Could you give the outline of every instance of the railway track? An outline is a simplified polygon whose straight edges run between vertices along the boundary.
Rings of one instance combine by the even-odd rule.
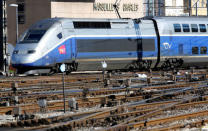
[[[148,120],[151,118],[160,121],[160,118],[155,117],[169,112],[176,111],[176,109],[188,108],[192,108],[194,104],[197,105],[207,104],[207,94],[208,94],[206,77],[207,79],[206,71],[199,71],[192,73],[192,76],[182,75],[174,75],[170,73],[162,76],[160,72],[146,73],[148,78],[136,78],[134,73],[121,74],[106,78],[111,82],[107,86],[103,86],[102,75],[100,74],[92,74],[81,77],[76,75],[67,77],[65,78],[66,92],[66,107],[68,107],[68,98],[76,98],[76,102],[78,103],[79,109],[72,114],[55,116],[51,118],[38,118],[34,115],[34,118],[2,124],[1,127],[23,127],[29,130],[41,129],[50,130],[71,129],[75,130],[83,128],[86,129],[95,129],[95,127],[102,130],[112,130],[125,129],[129,130],[140,129],[151,130],[163,128],[166,129],[165,127],[159,127],[157,123],[153,124],[153,120]],[[18,80],[19,78],[13,78],[2,80],[0,83],[0,95],[5,97],[1,97],[1,104],[10,100],[15,96],[18,96],[19,104],[6,107],[0,107],[0,114],[13,114],[14,109],[19,108],[21,109],[21,114],[28,114],[30,115],[37,114],[42,108],[37,104],[39,99],[44,97],[47,102],[47,106],[44,110],[47,112],[59,112],[63,110],[62,80],[59,75],[54,77],[42,76],[38,76],[27,78],[23,80]],[[19,83],[18,84],[16,95],[11,88],[13,82]],[[185,126],[187,124],[182,124],[179,126],[172,124],[167,125],[173,129]],[[86,94],[84,96],[84,89],[88,89]],[[127,84],[130,79],[131,81],[130,85]],[[170,119],[175,119],[173,115]],[[177,120],[181,120],[178,117]]]
[[[107,100],[109,96],[114,96],[116,100],[120,102],[121,103],[132,101],[141,100],[145,98],[157,96],[161,93],[160,90],[162,90],[162,93],[170,91],[170,89],[174,88],[176,91],[176,87],[180,89],[185,87],[190,86],[190,83],[189,84],[169,85],[166,86],[167,91],[165,91],[163,86],[159,87],[161,86],[154,87],[155,90],[157,87],[157,91],[152,91],[151,93],[147,92],[140,92],[140,88],[139,87],[139,92],[137,88],[135,88],[131,89],[127,92],[132,91],[134,92],[130,94],[127,94],[126,89],[123,88],[119,89],[106,89],[102,90],[102,89],[99,90],[89,91],[88,97],[84,99],[82,96],[82,93],[84,92],[75,92],[72,94],[66,95],[66,98],[77,98],[77,100],[79,107],[85,107],[94,106],[98,104],[101,104],[103,99]],[[27,112],[37,112],[39,109],[37,102],[38,102],[38,98],[44,97],[44,93],[43,95],[37,95],[37,97],[35,93],[35,95],[31,95],[28,97],[23,97],[22,95],[21,99],[19,98],[20,103],[25,103],[21,105],[22,112],[23,111],[27,111],[23,109],[26,108],[28,108]],[[52,108],[55,110],[60,110],[63,106],[63,101],[59,101],[62,99],[63,99],[63,95],[61,93],[56,95],[52,94],[51,97],[48,93],[47,97],[48,105],[48,109],[51,111],[49,107],[51,106],[49,105],[57,105],[56,108]],[[1,107],[0,114],[4,114],[9,111],[12,111],[17,106],[12,106],[9,108],[5,107]],[[194,86],[198,85],[200,83],[192,83],[191,85]],[[144,90],[148,90],[152,87],[147,87],[148,88]],[[54,102],[51,100],[59,100],[58,102],[54,101]],[[105,96],[99,96],[102,95],[105,94]],[[151,95],[151,96],[149,95],[150,93]],[[31,104],[26,104],[29,103]]]
[[[109,111],[105,111],[100,113],[95,113],[95,115],[93,116],[88,117],[90,118],[85,118],[84,120],[80,122],[80,120],[75,122],[76,123],[89,123],[85,121],[87,120],[92,121],[92,119],[96,122],[92,122],[95,124],[97,122],[98,123],[102,125],[105,125],[106,119],[110,119],[107,121],[113,120],[113,119],[117,118],[116,120],[118,123],[118,119],[123,120],[125,119],[123,118],[128,118],[127,121],[130,122],[132,122],[129,120],[129,116],[136,116],[147,113],[150,113],[154,111],[158,108],[161,107],[172,108],[174,104],[175,105],[179,104],[178,103],[177,101],[168,101],[166,102],[156,103],[146,104],[148,103],[142,104],[134,103],[127,106],[127,110],[126,108],[124,109],[126,106],[122,105],[114,109],[115,108],[110,109]],[[133,112],[129,112],[127,113],[121,112],[121,110],[123,111],[128,110],[129,111],[134,110]],[[206,103],[208,103],[207,101],[204,101],[203,104]],[[187,104],[186,106],[191,106],[191,104]],[[206,97],[208,96],[204,97],[202,98],[204,99],[208,98]],[[135,106],[135,104],[138,104],[138,106]],[[196,104],[198,103],[194,103],[192,105]],[[120,113],[121,114],[116,114],[116,113]],[[19,124],[15,124],[16,126],[17,125]],[[196,101],[198,99],[197,97]],[[168,107],[165,106],[169,105],[168,106]],[[104,123],[101,122],[104,121]],[[148,101],[147,99],[146,102]],[[136,111],[139,110],[141,111]],[[113,123],[112,121],[110,122]],[[11,125],[15,126],[12,124]],[[185,106],[184,104],[183,106]],[[149,115],[148,117],[150,117]],[[48,119],[47,121],[49,121]]]

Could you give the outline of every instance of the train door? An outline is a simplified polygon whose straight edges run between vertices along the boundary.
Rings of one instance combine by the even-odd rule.
[[[66,48],[64,49],[65,51],[65,58],[64,58],[66,63],[71,63],[75,61],[76,57],[76,48],[75,39],[74,38],[70,38],[64,42],[62,46],[62,48]],[[61,48],[60,46],[59,48]]]
[[[138,21],[134,21],[135,27],[136,36],[137,48],[137,60],[142,60],[142,52],[143,54],[142,49],[142,41],[141,32],[139,27],[139,23],[136,22]]]
[[[71,60],[74,61],[75,61],[77,53],[76,55],[76,42],[75,38],[71,38],[70,46],[71,48]]]
[[[143,66],[145,66],[142,68],[148,68],[146,69],[152,68],[156,65],[158,57],[158,51],[159,53],[157,46],[158,48],[158,43],[159,35],[157,35],[157,30],[156,26],[157,26],[155,21],[151,20],[143,20],[139,23],[139,27],[141,35],[140,39],[141,44],[137,47],[141,48],[138,51],[138,60],[142,55],[142,61],[141,61]],[[142,53],[140,51],[141,49]]]
[[[66,41],[65,40],[66,52],[67,50],[66,55],[66,61],[67,63],[71,63],[71,62],[75,61],[76,57],[76,46],[75,35],[76,37],[75,32],[73,27],[73,23],[70,21],[66,23],[64,23],[62,24],[63,28],[63,31]]]

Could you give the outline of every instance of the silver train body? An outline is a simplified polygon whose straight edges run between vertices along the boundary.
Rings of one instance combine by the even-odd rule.
[[[126,69],[141,69],[162,68],[186,66],[199,66],[201,65],[206,66],[208,61],[207,56],[208,35],[207,31],[208,25],[208,18],[200,17],[201,18],[195,17],[153,17],[155,18],[141,19],[80,19],[58,18],[46,19],[38,22],[30,27],[22,36],[17,43],[12,56],[12,65],[21,73],[31,70],[36,70],[38,69],[57,72],[59,71],[59,66],[64,62],[67,66],[67,72],[89,70],[103,70],[101,62],[105,61],[107,64],[107,70]],[[206,27],[205,31],[202,29]]]

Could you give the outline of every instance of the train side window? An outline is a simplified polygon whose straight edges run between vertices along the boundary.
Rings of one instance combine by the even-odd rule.
[[[181,32],[181,28],[180,24],[173,24],[175,32]]]
[[[200,32],[206,32],[206,28],[205,24],[199,24]]]
[[[198,25],[196,24],[191,24],[192,33],[193,32],[198,32]]]
[[[189,24],[182,24],[183,30],[183,32],[190,32]]]
[[[207,47],[201,47],[200,50],[200,54],[207,54]]]
[[[57,36],[60,40],[62,37],[62,33],[58,33],[60,34],[57,34]]]
[[[192,54],[199,54],[198,49],[198,47],[192,47]]]
[[[75,21],[73,22],[74,28],[82,29],[83,28],[93,28],[91,29],[95,28],[108,29],[112,28],[111,27],[111,26],[110,22],[99,22],[91,21],[93,22],[88,21],[90,22],[86,21]]]

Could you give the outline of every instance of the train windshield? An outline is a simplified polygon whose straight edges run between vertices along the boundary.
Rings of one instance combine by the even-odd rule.
[[[28,31],[23,37],[20,41],[20,43],[35,43],[39,42],[43,35],[45,34],[46,30],[36,30],[32,29]]]

